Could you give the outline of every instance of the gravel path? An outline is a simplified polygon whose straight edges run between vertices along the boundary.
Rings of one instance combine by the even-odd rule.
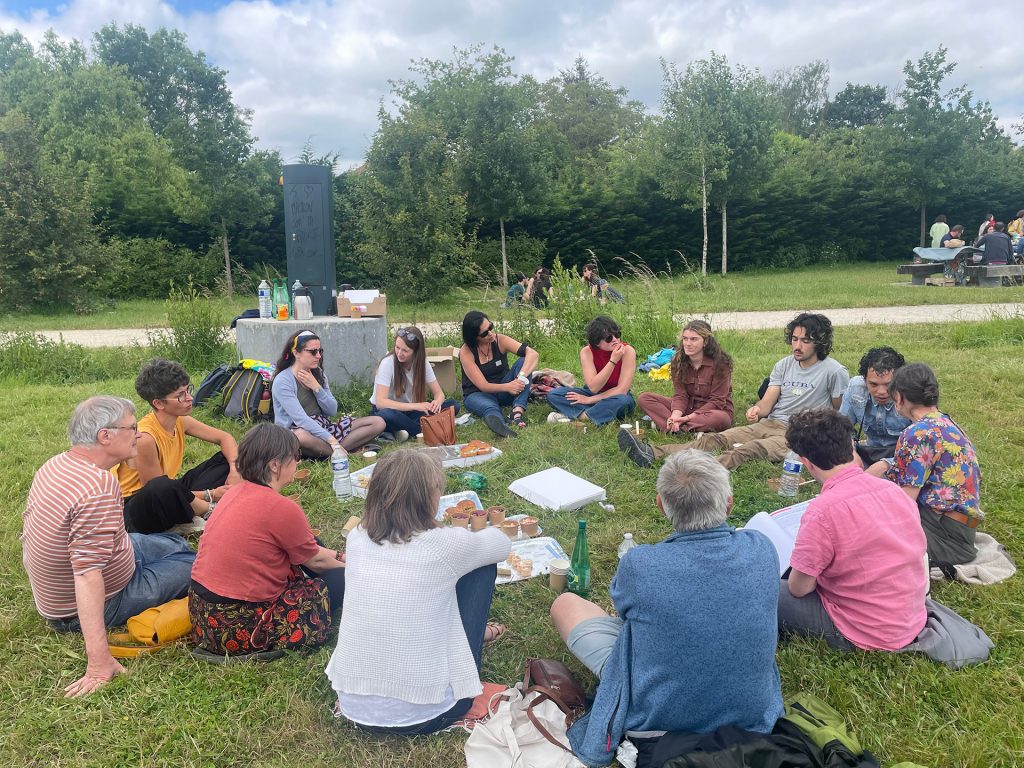
[[[959,304],[813,310],[829,316],[834,325],[857,325],[874,323],[887,325],[925,323],[978,321],[1001,317],[1024,315],[1024,303],[990,303],[986,304]],[[38,331],[41,336],[57,341],[61,340],[87,347],[118,346],[128,344],[148,345],[147,329],[103,329],[90,330]],[[708,313],[697,316],[708,320],[715,330],[732,329],[737,330],[783,328],[797,312],[793,309],[784,311]],[[419,326],[427,336],[436,336],[445,332],[458,334],[458,322],[444,323],[423,323]],[[680,315],[675,318],[681,324],[690,318]],[[393,329],[401,327],[403,323],[390,323]],[[548,325],[551,321],[542,319],[541,324]],[[230,339],[234,341],[234,332],[230,331]]]

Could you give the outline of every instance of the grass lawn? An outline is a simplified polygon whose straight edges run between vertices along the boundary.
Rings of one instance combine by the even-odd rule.
[[[410,739],[370,737],[331,717],[332,692],[323,672],[332,647],[307,656],[292,655],[268,665],[224,668],[196,662],[183,646],[126,663],[130,672],[87,699],[66,701],[61,688],[82,675],[85,661],[81,637],[55,635],[36,614],[22,566],[18,538],[24,501],[35,469],[66,446],[65,425],[72,406],[86,396],[101,392],[129,396],[142,350],[129,350],[109,381],[65,384],[8,370],[0,401],[5,416],[0,426],[0,659],[4,688],[0,703],[0,765],[107,766],[145,765],[406,766],[429,768],[464,765],[460,733]],[[808,690],[841,710],[862,740],[886,765],[905,759],[927,766],[1020,766],[1024,752],[1024,590],[1020,576],[990,588],[935,583],[932,595],[984,628],[997,647],[987,664],[955,672],[918,656],[832,651],[821,641],[784,641],[777,655],[785,694]],[[834,357],[853,369],[865,348],[884,343],[936,368],[942,387],[942,405],[972,437],[982,464],[984,528],[1016,554],[1024,549],[1022,458],[1024,454],[1024,391],[1021,386],[1024,317],[1009,321],[937,326],[837,328]],[[595,599],[608,606],[607,587],[614,572],[617,543],[628,530],[641,542],[654,542],[669,534],[669,525],[654,507],[655,471],[636,468],[616,450],[614,427],[590,428],[585,436],[568,427],[544,424],[547,407],[530,406],[530,427],[517,439],[502,442],[503,458],[479,466],[490,482],[482,500],[526,512],[528,505],[505,490],[513,479],[555,464],[606,487],[614,512],[590,504],[578,513],[589,520]],[[510,627],[508,636],[484,654],[484,679],[514,684],[527,656],[565,657],[546,615],[553,596],[540,578],[525,583],[497,588],[492,615]],[[736,357],[735,402],[740,415],[773,363],[787,352],[779,330],[720,334],[722,345]],[[329,467],[319,463],[302,489],[302,504],[330,546],[341,544],[340,527],[348,515],[362,511],[358,498],[340,509],[331,492]],[[734,472],[735,524],[780,504],[764,483],[779,467],[756,461]],[[571,549],[578,514],[540,512],[542,527]],[[541,363],[557,368],[577,368],[574,345],[540,339]],[[905,289],[905,296],[1010,297],[1010,292]],[[840,274],[891,278],[891,267],[841,267]],[[343,392],[343,408],[365,410],[365,392]],[[460,430],[460,438],[490,438],[480,422]],[[186,466],[205,457],[208,450],[189,444]],[[892,292],[892,303],[910,303],[894,289],[880,289],[869,304]],[[670,388],[640,375],[635,390]],[[811,272],[801,286],[837,275]],[[730,285],[754,285],[754,276],[727,280]],[[570,665],[590,686],[594,682],[571,660]],[[240,436],[242,424],[218,421]],[[763,302],[783,300],[763,288]]]
[[[724,277],[712,275],[702,284],[687,276],[649,280],[612,280],[634,306],[644,306],[666,311],[700,314],[708,312],[846,307],[861,307],[965,303],[1024,302],[1024,287],[1007,287],[997,290],[911,286],[895,273],[896,262],[807,267],[803,269],[741,272]],[[167,322],[165,304],[160,300],[131,300],[88,314],[55,313],[51,314],[24,313],[0,315],[0,331],[163,327]],[[425,304],[389,297],[389,319],[409,323],[459,320],[469,309],[493,310],[505,297],[500,287],[453,289]],[[255,295],[214,299],[225,324],[244,309],[256,306]]]

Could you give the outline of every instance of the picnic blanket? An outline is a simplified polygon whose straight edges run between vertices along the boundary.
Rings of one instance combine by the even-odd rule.
[[[967,584],[986,585],[998,583],[1007,579],[1015,574],[1016,566],[1005,547],[991,536],[982,532],[977,532],[975,544],[978,553],[975,559],[967,563],[952,566],[952,578]],[[934,566],[931,570],[931,577],[937,580],[943,578],[948,574],[943,570]]]

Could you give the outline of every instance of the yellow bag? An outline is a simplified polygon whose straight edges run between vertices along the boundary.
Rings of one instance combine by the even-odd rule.
[[[159,650],[190,633],[192,627],[188,606],[188,598],[184,597],[150,608],[127,620],[128,633],[117,633],[109,636],[110,653],[118,658],[132,658]]]

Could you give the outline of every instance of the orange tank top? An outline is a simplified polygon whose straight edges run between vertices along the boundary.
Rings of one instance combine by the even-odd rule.
[[[150,435],[155,442],[159,461],[164,474],[170,478],[176,478],[181,468],[184,451],[184,433],[181,417],[176,420],[173,434],[166,431],[157,420],[155,413],[151,412],[138,421],[139,432]],[[134,459],[129,462],[123,462],[115,466],[112,470],[117,476],[124,497],[128,498],[142,488],[142,483],[134,464]]]

